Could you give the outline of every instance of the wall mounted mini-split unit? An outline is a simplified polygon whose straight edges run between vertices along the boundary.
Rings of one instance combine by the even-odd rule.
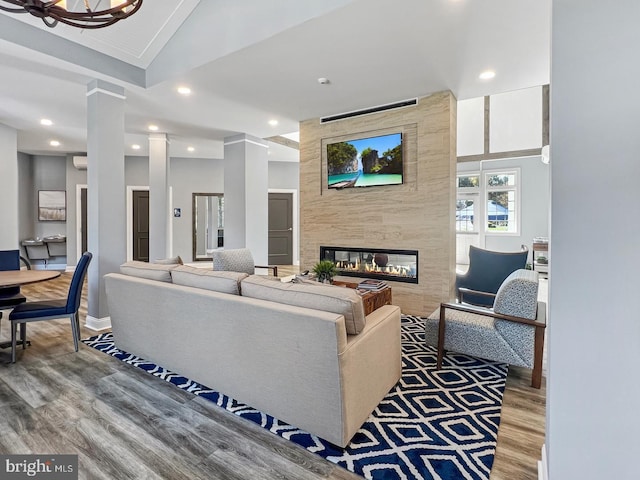
[[[73,156],[73,166],[79,170],[86,170],[87,168],[87,156]]]
[[[368,108],[324,117],[320,117],[320,123],[323,124],[335,121],[342,120],[359,116],[383,112],[394,109],[410,107],[417,105],[418,100],[416,98],[397,102]]]

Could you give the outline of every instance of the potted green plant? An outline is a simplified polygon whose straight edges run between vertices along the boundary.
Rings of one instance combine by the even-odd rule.
[[[313,267],[312,272],[316,275],[317,281],[324,283],[331,283],[333,277],[338,273],[335,264],[330,260],[321,260]]]

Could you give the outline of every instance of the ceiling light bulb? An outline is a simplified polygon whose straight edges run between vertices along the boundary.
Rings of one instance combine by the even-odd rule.
[[[192,146],[188,146],[190,147],[187,147],[187,150],[190,152],[194,152],[195,150],[196,149]]]
[[[273,119],[268,121],[269,125],[273,126],[274,127],[278,125],[278,120]]]
[[[181,86],[177,88],[178,93],[186,96],[191,94],[191,90],[189,87],[183,86]]]
[[[148,130],[153,131],[158,131],[159,129],[160,128],[156,125],[151,124],[148,126]]]
[[[50,146],[56,147],[60,146],[60,142],[56,140],[52,140],[49,142]]]
[[[495,73],[495,72],[491,70],[489,70],[482,72],[479,76],[479,78],[483,80],[488,80],[494,78],[496,74]]]
[[[44,126],[49,126],[53,125],[53,122],[49,119],[43,118],[40,120],[40,124]]]
[[[140,150],[141,146],[137,144],[133,144],[132,146],[131,144],[131,148],[134,150]]]

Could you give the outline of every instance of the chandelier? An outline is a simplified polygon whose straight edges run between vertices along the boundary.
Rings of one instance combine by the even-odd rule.
[[[84,0],[77,2],[84,5],[84,9],[77,11],[67,10],[67,0],[53,0],[49,1],[33,0],[0,0],[0,1],[18,6],[19,8],[3,6],[0,2],[0,10],[15,13],[29,13],[43,20],[46,25],[53,28],[60,22],[76,27],[86,29],[94,29],[106,27],[132,15],[142,6],[142,0]]]

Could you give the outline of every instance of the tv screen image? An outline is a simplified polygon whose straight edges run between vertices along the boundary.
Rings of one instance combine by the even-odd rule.
[[[403,164],[402,133],[383,135],[327,144],[328,188],[339,189],[353,187],[362,187],[384,185],[395,185],[403,183]]]

